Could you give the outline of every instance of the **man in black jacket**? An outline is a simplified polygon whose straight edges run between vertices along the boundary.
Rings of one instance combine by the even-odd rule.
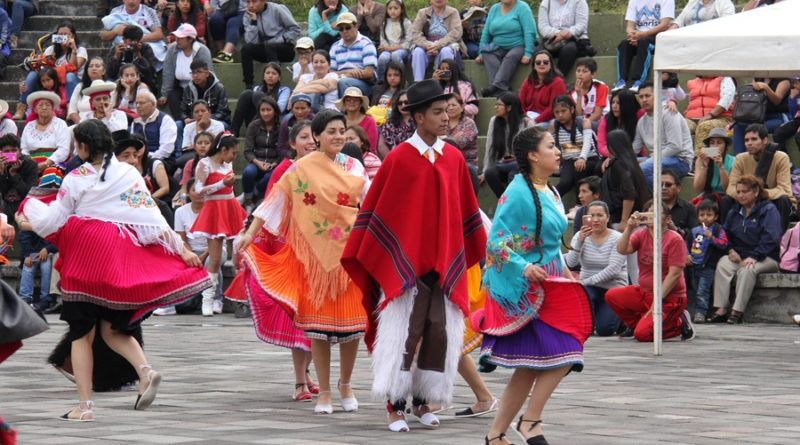
[[[127,64],[133,64],[137,66],[140,75],[141,81],[148,85],[151,91],[157,91],[157,86],[155,80],[155,66],[157,66],[158,62],[150,45],[142,40],[144,34],[141,28],[135,25],[128,25],[124,30],[122,36],[124,40],[120,43],[111,47],[105,59],[107,76],[109,80],[115,81],[119,78],[122,65]]]

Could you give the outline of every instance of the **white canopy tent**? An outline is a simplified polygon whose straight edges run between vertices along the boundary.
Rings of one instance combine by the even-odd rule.
[[[800,0],[786,0],[776,4],[682,28],[661,33],[657,36],[654,63],[654,77],[656,85],[660,85],[661,72],[675,72],[719,76],[788,77],[800,74],[800,27],[796,22],[800,14]],[[654,277],[659,277],[662,266],[661,250],[661,202],[660,185],[661,167],[660,130],[662,107],[657,105],[661,103],[661,88],[655,88],[654,133],[654,170],[653,179],[655,223],[654,232]],[[662,281],[655,278],[652,312],[654,323],[654,355],[662,355]]]

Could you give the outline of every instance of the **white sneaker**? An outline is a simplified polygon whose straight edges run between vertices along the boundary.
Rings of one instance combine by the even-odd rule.
[[[155,310],[153,313],[154,316],[165,316],[176,315],[177,313],[175,307],[176,306],[165,306],[167,307],[162,307]]]
[[[223,301],[221,300],[214,300],[212,304],[212,310],[214,314],[222,314],[223,312]]]

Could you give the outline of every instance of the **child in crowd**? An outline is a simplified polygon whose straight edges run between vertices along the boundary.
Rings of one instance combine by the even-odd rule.
[[[728,246],[728,242],[725,230],[718,222],[719,214],[718,204],[711,200],[702,200],[698,206],[698,219],[700,224],[692,229],[689,239],[689,256],[693,270],[694,289],[696,293],[695,314],[692,320],[696,323],[705,323],[709,306],[710,298],[713,292],[713,281],[718,260],[724,255]]]
[[[560,196],[564,196],[571,191],[579,180],[595,174],[598,170],[600,164],[596,146],[596,138],[589,122],[582,116],[578,116],[577,109],[574,101],[568,95],[562,95],[555,98],[552,105],[552,110],[555,118],[550,125],[550,130],[555,140],[555,145],[561,152],[561,160],[560,179],[557,188]]]
[[[194,158],[187,161],[181,173],[180,187],[180,191],[173,202],[173,207],[176,208],[188,203],[189,182],[194,178],[196,167],[201,159],[206,157],[213,143],[215,136],[207,132],[200,132],[195,135],[194,140],[193,149],[195,154]]]
[[[393,102],[397,97],[398,93],[404,89],[406,83],[403,64],[395,61],[391,61],[386,66],[383,79],[380,84],[373,89],[370,103],[372,106],[367,110],[367,114],[371,116],[375,119],[378,126],[382,126],[387,119]]]
[[[47,204],[55,200],[63,178],[63,173],[58,167],[48,167],[43,172],[37,187],[32,188],[28,193],[28,197],[22,202],[16,216],[20,229],[18,237],[21,248],[21,258],[23,258],[23,266],[20,281],[19,297],[27,304],[33,305],[34,287],[36,271],[40,271],[40,295],[36,308],[42,311],[50,307],[51,301],[49,293],[52,267],[52,254],[58,253],[56,247],[33,232],[32,228],[22,213],[24,206],[28,199],[37,199]]]
[[[37,79],[37,87],[35,91],[51,91],[58,95],[61,100],[58,108],[54,109],[55,116],[64,119],[66,115],[66,111],[68,103],[66,99],[66,86],[61,83],[56,70],[52,67],[44,67],[38,72]],[[28,114],[26,122],[33,120],[36,116],[31,110]],[[20,92],[24,93],[25,87],[24,83],[20,85]]]
[[[117,82],[117,88],[112,92],[111,99],[114,108],[125,112],[129,116],[131,122],[135,117],[130,117],[136,112],[135,99],[139,92],[149,91],[148,86],[141,81],[138,67],[134,64],[125,64],[120,69],[120,78]]]
[[[577,60],[576,65],[576,79],[574,89],[569,93],[576,104],[576,109],[579,114],[592,121],[592,127],[596,132],[600,119],[610,110],[609,97],[609,89],[607,85],[596,78],[598,67],[596,61],[588,56]]]
[[[593,202],[602,200],[601,194],[602,184],[602,179],[598,176],[594,175],[583,178],[577,182],[578,188],[577,193],[579,204],[574,212],[573,229],[573,233],[578,233],[583,225],[583,219],[587,214],[589,204]]]
[[[194,236],[207,237],[208,249],[208,259],[206,266],[214,286],[202,292],[202,316],[213,316],[213,299],[218,282],[219,272],[222,262],[223,245],[227,239],[231,239],[243,230],[247,214],[235,198],[233,186],[235,178],[231,162],[236,159],[239,145],[236,137],[227,131],[218,135],[206,157],[200,160],[195,171],[195,190],[204,197],[205,203],[196,220],[189,231]]]
[[[679,79],[676,73],[664,72],[662,75],[662,102],[673,113],[678,112],[677,103],[686,99],[687,95],[680,85],[679,83]]]
[[[345,142],[354,144],[359,150],[360,158],[370,180],[373,179],[381,165],[381,161],[379,157],[370,151],[370,142],[367,134],[365,130],[359,126],[349,126],[345,133]]]
[[[400,0],[389,0],[386,5],[386,14],[385,19],[380,31],[380,44],[377,49],[380,54],[378,58],[378,70],[377,74],[378,78],[383,78],[386,69],[389,63],[393,61],[403,64],[408,60],[409,52],[411,48],[411,34],[412,22],[408,19],[406,9],[404,3]]]
[[[487,11],[483,4],[483,0],[467,0],[469,6],[460,12],[460,16],[462,20],[463,40],[467,48],[467,57],[474,60],[480,53],[480,40],[487,17]]]
[[[297,84],[301,75],[313,73],[312,54],[315,49],[313,40],[308,37],[300,37],[295,44],[295,52],[297,61],[292,66],[292,74],[293,82]]]

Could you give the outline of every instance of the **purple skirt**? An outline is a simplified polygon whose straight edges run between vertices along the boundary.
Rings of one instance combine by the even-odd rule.
[[[583,368],[583,345],[575,338],[556,329],[537,319],[534,319],[518,331],[506,336],[495,336],[484,334],[479,360],[482,372],[490,372],[498,366],[509,368],[525,368],[539,370],[545,370],[569,366],[572,371],[580,372]]]

